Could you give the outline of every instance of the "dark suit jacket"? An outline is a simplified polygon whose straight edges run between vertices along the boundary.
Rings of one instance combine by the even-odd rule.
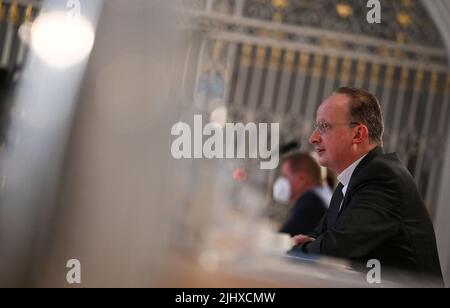
[[[355,170],[348,187],[342,206],[342,211],[334,222],[329,219],[328,212],[322,219],[320,224],[310,236],[315,237],[316,241],[295,248],[307,253],[320,254],[349,259],[365,265],[369,259],[376,259],[380,261],[382,266],[397,268],[425,277],[432,276],[442,281],[442,276],[433,226],[422,199],[410,174],[400,161],[396,154],[384,154],[383,149],[378,147],[369,153],[360,163]]]
[[[320,222],[326,211],[327,207],[323,200],[312,190],[306,192],[296,201],[292,210],[290,216],[281,229],[280,232],[289,234],[293,236],[301,234],[307,234],[313,232],[317,226]]]

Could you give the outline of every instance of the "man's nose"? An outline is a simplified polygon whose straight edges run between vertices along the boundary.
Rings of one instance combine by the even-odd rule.
[[[312,135],[310,137],[309,142],[314,145],[320,143],[320,135],[318,131],[316,130],[315,129],[312,133]]]

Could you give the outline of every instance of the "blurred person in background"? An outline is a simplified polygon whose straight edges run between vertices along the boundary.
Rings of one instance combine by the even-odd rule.
[[[424,279],[431,278],[441,284],[442,276],[433,226],[422,199],[412,176],[401,162],[396,154],[385,154],[382,145],[384,126],[380,104],[376,97],[364,90],[344,87],[339,89],[322,103],[317,112],[316,123],[310,141],[315,146],[321,165],[332,169],[338,176],[339,183],[333,195],[329,209],[316,230],[308,235],[303,233],[293,239],[297,244],[291,252],[319,254],[348,259],[358,264],[364,264],[373,259],[378,260],[383,268],[399,269]]]
[[[327,196],[327,192],[322,185],[320,167],[314,159],[308,153],[296,153],[285,158],[281,165],[281,177],[275,182],[273,194],[275,201],[286,204],[292,204],[292,209],[289,217],[282,227],[280,232],[289,234],[292,236],[299,234],[312,232],[319,223],[328,206],[329,199]]]

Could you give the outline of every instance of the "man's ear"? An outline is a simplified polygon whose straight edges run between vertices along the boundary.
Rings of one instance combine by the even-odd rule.
[[[354,131],[353,143],[355,144],[359,144],[363,143],[368,140],[369,136],[368,128],[364,125],[360,125],[356,127]]]

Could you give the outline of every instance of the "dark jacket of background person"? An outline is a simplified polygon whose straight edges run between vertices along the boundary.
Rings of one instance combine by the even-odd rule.
[[[314,190],[310,190],[302,195],[295,203],[288,219],[283,226],[279,232],[290,234],[292,236],[299,234],[306,234],[312,232],[317,226],[326,212],[327,207],[323,200],[316,194]]]

